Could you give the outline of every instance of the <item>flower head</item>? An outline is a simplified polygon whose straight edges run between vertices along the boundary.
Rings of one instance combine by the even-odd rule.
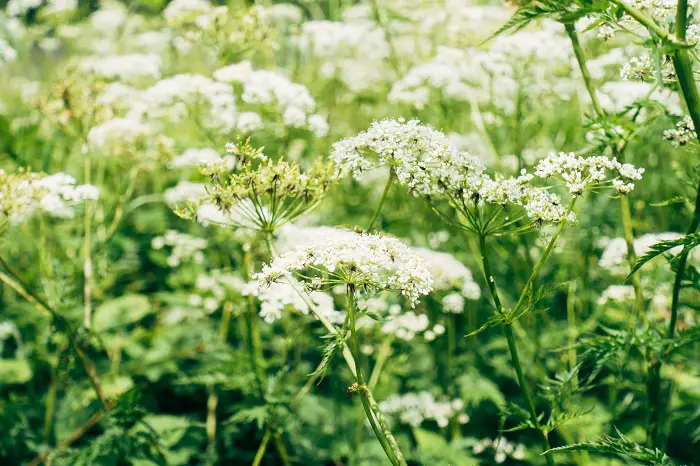
[[[585,157],[577,156],[573,153],[565,153],[551,154],[539,162],[535,169],[536,175],[542,178],[559,177],[564,181],[569,192],[574,196],[580,196],[588,187],[603,185],[608,179],[619,194],[626,194],[634,189],[634,181],[641,180],[645,168],[636,168],[630,164],[622,164],[615,159],[602,156]]]
[[[239,228],[247,228],[267,232],[272,232],[316,207],[330,186],[335,180],[334,172],[331,165],[318,162],[309,170],[303,172],[298,165],[281,160],[274,162],[263,154],[262,149],[255,149],[247,142],[243,143],[227,144],[227,150],[234,156],[237,162],[234,167],[226,160],[200,165],[200,172],[209,179],[206,196],[177,211],[183,218],[198,219],[217,224]]]
[[[406,245],[397,239],[375,234],[357,234],[352,238],[333,240],[303,248],[299,248],[284,254],[263,267],[263,271],[256,275],[262,286],[275,282],[290,275],[297,277],[306,282],[308,288],[312,289],[343,284],[366,290],[370,294],[386,289],[400,292],[413,306],[421,295],[429,294],[432,289],[432,279],[425,263]]]

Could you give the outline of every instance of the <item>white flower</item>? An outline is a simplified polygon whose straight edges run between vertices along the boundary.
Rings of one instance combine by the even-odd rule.
[[[451,419],[460,414],[463,404],[459,399],[441,401],[437,400],[428,392],[421,392],[417,393],[408,393],[401,395],[392,395],[384,401],[379,404],[380,410],[386,414],[398,416],[401,422],[408,424],[414,427],[419,427],[425,420],[434,420],[441,427],[446,427]]]
[[[113,55],[101,57],[90,57],[83,60],[79,65],[79,70],[109,79],[125,80],[143,78],[151,78],[158,79],[160,75],[161,58],[156,54],[128,54],[126,55]]]
[[[129,150],[136,149],[141,141],[150,135],[152,130],[150,126],[144,123],[128,118],[115,118],[92,128],[88,134],[88,143],[93,149],[98,149],[107,155],[119,155],[125,150]]]
[[[411,340],[416,336],[424,332],[428,335],[428,331],[430,324],[428,317],[424,314],[417,314],[412,311],[408,311],[397,315],[381,325],[381,331],[386,334],[393,334],[399,339],[407,341]],[[430,340],[434,338],[437,333],[429,330],[432,337],[426,336],[426,339]]]
[[[430,271],[433,278],[433,288],[437,291],[459,290],[464,298],[475,300],[480,298],[481,295],[479,286],[474,282],[471,271],[449,253],[438,252],[423,248],[414,248],[414,252],[424,260]],[[455,303],[454,298],[451,298],[454,305]],[[464,302],[462,299],[462,307],[463,307]]]
[[[305,85],[294,83],[284,76],[276,72],[265,70],[254,70],[250,61],[244,61],[218,69],[214,73],[214,78],[218,81],[229,84],[233,84],[242,89],[241,101],[252,106],[257,110],[261,107],[274,111],[278,115],[272,119],[277,121],[281,118],[285,126],[310,130],[317,134],[325,135],[327,131],[327,124],[324,118],[313,113],[317,105]],[[257,120],[249,121],[244,120],[243,126],[248,127],[247,123],[253,126],[250,131],[243,130],[239,119],[238,127],[241,131],[248,132],[262,127],[262,122]]]
[[[0,39],[0,66],[7,63],[14,61],[17,57],[17,53],[15,49],[10,46],[8,42],[1,38]]]
[[[677,146],[684,146],[692,140],[695,140],[695,126],[690,116],[685,115],[683,119],[676,124],[676,128],[674,129],[665,130],[663,134],[665,139],[670,141]]]
[[[632,302],[635,298],[635,292],[634,287],[626,285],[610,285],[597,300],[598,305],[605,305],[610,301],[618,303]]]
[[[258,130],[262,129],[264,126],[262,119],[258,113],[254,112],[242,112],[238,117],[236,125],[238,130],[244,133],[251,133]]]
[[[172,161],[170,165],[173,168],[181,168],[197,166],[201,164],[208,164],[221,161],[222,159],[221,155],[216,150],[209,148],[191,148],[186,150]]]
[[[192,261],[196,263],[204,262],[201,253],[208,245],[207,239],[199,238],[173,230],[168,230],[164,235],[153,238],[151,244],[152,248],[158,250],[166,246],[172,249],[170,254],[167,259],[167,262],[170,267],[176,267],[185,262]]]
[[[539,162],[535,170],[536,175],[545,179],[558,175],[565,183],[570,193],[575,196],[579,196],[590,186],[600,185],[605,182],[608,177],[608,172],[612,172],[614,177],[612,181],[614,187],[618,193],[629,193],[634,187],[633,181],[641,180],[644,168],[638,169],[629,164],[621,164],[614,158],[610,159],[603,156],[583,157],[577,156],[573,153],[565,153],[561,152],[557,154],[553,153]]]
[[[167,205],[172,208],[179,204],[187,203],[188,201],[195,202],[200,199],[202,199],[207,196],[206,185],[202,183],[194,183],[185,181],[181,181],[175,186],[164,191],[164,198]]]
[[[627,256],[627,245],[624,238],[619,237],[608,241],[599,262],[599,266],[608,270],[615,275],[623,275],[629,272],[629,266]],[[679,233],[669,232],[662,233],[646,234],[634,239],[633,244],[637,256],[641,257],[648,252],[653,245],[659,242],[679,239],[683,236]],[[678,254],[682,248],[682,246],[670,250],[669,254]]]
[[[363,172],[387,165],[392,168],[399,183],[407,186],[411,192],[427,196],[440,194],[442,189],[438,181],[449,186],[460,183],[466,178],[482,172],[483,167],[478,159],[465,152],[458,152],[444,134],[416,120],[407,121],[386,119],[372,124],[369,129],[349,138],[344,139],[334,144],[330,157],[336,164],[343,175],[351,173],[358,179]]]
[[[305,315],[309,315],[309,307],[307,303],[291,285],[284,283],[274,283],[267,287],[260,288],[258,282],[251,282],[244,287],[243,294],[256,296],[261,303],[260,311],[260,315],[266,323],[272,323],[280,318],[284,310],[288,308]],[[308,295],[315,306],[315,311],[326,317],[334,324],[341,324],[344,319],[344,313],[335,310],[333,300],[331,296],[324,292],[314,291]]]
[[[201,118],[200,123],[208,129],[227,132],[234,128],[236,121],[236,106],[232,87],[228,84],[215,81],[200,75],[190,74],[181,74],[161,80],[143,92],[138,102],[133,105],[131,111],[133,115],[138,116],[142,115],[172,122],[179,122],[189,118]],[[194,108],[201,114],[189,115]]]
[[[287,252],[264,266],[262,272],[254,276],[264,286],[279,280],[283,277],[302,271],[309,274],[302,277],[310,286],[325,285],[346,284],[361,288],[371,293],[386,289],[400,292],[413,306],[420,296],[430,292],[432,288],[432,280],[428,269],[423,261],[412,252],[410,248],[395,238],[366,234],[356,234],[352,238],[328,241],[304,248],[300,248]],[[310,275],[316,276],[322,270],[326,272],[311,280]]]
[[[463,313],[465,304],[465,300],[463,296],[458,293],[451,293],[442,298],[442,307],[443,311],[448,313],[459,314]]]

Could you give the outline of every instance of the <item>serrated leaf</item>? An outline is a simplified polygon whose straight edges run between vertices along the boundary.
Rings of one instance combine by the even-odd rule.
[[[505,323],[507,318],[503,315],[498,313],[493,313],[489,318],[481,327],[474,331],[464,336],[466,337],[470,337],[482,332],[487,329],[494,326]]]
[[[681,238],[674,240],[661,241],[651,246],[648,252],[645,253],[635,264],[627,278],[627,280],[643,266],[648,262],[660,255],[677,247],[683,246],[683,254],[687,253],[696,246],[700,244],[700,234],[691,234]]]
[[[596,441],[586,442],[554,448],[542,453],[549,454],[556,451],[582,451],[602,453],[610,453],[617,454],[631,458],[635,460],[645,462],[646,464],[663,466],[672,464],[669,457],[661,451],[657,449],[651,449],[633,442],[626,437],[615,427],[618,437],[614,437],[606,435]]]

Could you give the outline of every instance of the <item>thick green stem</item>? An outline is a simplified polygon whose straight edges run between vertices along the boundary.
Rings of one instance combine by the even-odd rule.
[[[507,340],[511,358],[522,393],[526,401],[532,424],[535,426],[536,430],[540,433],[543,448],[546,452],[551,448],[546,433],[543,431],[538,418],[535,406],[522,369],[516,344],[511,325],[509,324],[503,326],[505,336]],[[548,466],[553,466],[554,462],[553,457],[548,454],[545,457]]]
[[[385,186],[379,202],[377,205],[373,214],[366,229],[368,231],[370,231],[374,224],[379,214],[384,203],[388,193],[393,183],[395,176],[393,169],[390,172],[389,177]]]
[[[648,365],[648,381],[649,421],[647,427],[647,440],[649,445],[658,448],[663,448],[665,441],[665,409],[671,394],[663,395],[661,373],[663,363],[661,355],[655,355]],[[685,100],[687,108],[694,125],[696,136],[700,136],[700,94],[695,81],[690,54],[686,48],[680,47],[674,51],[673,62],[679,84]],[[680,292],[687,262],[687,252],[683,251],[679,259],[678,266],[673,286],[671,312],[668,335],[671,339],[675,334],[680,297]],[[678,42],[684,42],[686,38],[688,0],[679,0],[677,5],[676,26],[676,38]],[[695,233],[700,223],[700,186],[697,188],[694,212],[687,234]]]

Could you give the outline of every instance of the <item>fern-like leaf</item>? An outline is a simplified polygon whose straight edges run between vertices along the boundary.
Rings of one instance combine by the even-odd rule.
[[[700,244],[700,234],[691,234],[675,240],[662,241],[655,244],[637,261],[627,278],[629,281],[629,278],[648,262],[658,256],[675,248],[681,246],[683,247],[683,254],[688,252]]]
[[[548,450],[543,454],[547,454],[557,451],[584,451],[602,453],[609,453],[618,454],[651,465],[655,465],[664,466],[673,464],[668,456],[658,449],[651,449],[638,444],[632,441],[626,437],[616,428],[617,437],[605,435],[596,441],[586,442],[559,447]]]

